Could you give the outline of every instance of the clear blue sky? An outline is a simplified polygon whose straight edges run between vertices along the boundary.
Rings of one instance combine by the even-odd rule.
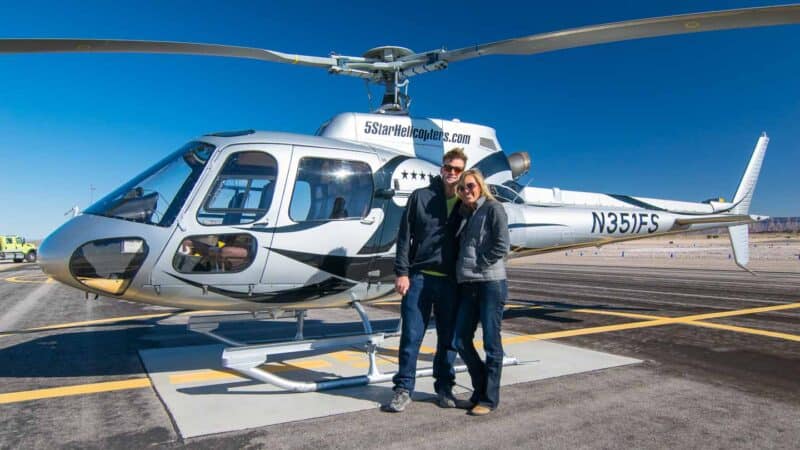
[[[783,26],[651,39],[569,50],[536,56],[491,56],[454,64],[447,70],[411,79],[413,116],[452,118],[494,126],[506,151],[528,150],[533,157],[532,185],[693,201],[719,196],[731,198],[759,134],[764,130],[772,137],[751,211],[774,216],[800,215],[800,82],[800,26]],[[0,190],[0,232],[42,238],[66,219],[63,215],[73,204],[87,207],[90,184],[96,187],[95,200],[192,138],[212,131],[249,128],[309,133],[337,112],[369,110],[362,80],[331,76],[319,69],[226,58],[158,55],[38,55],[0,55]],[[584,25],[672,14],[774,4],[760,1],[562,1],[554,2],[315,2],[173,1],[33,1],[0,3],[0,37],[71,37],[190,41],[249,46],[320,56],[332,52],[356,55],[378,45],[399,45],[422,51],[443,46],[451,48]]]

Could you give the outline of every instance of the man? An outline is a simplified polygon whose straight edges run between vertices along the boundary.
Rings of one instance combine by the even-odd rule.
[[[456,355],[452,345],[456,308],[455,262],[457,249],[453,226],[458,224],[459,213],[454,207],[458,199],[456,195],[456,185],[466,165],[467,157],[462,148],[454,148],[444,155],[440,175],[432,179],[428,187],[415,190],[410,196],[400,223],[395,264],[395,291],[404,296],[401,305],[401,320],[402,326],[399,353],[399,369],[393,379],[395,385],[393,398],[383,409],[390,412],[402,412],[411,401],[411,395],[414,391],[417,362],[420,346],[427,328],[432,310],[436,318],[437,346],[433,366],[438,405],[442,407],[456,407],[456,402],[452,393],[455,377],[453,366]]]

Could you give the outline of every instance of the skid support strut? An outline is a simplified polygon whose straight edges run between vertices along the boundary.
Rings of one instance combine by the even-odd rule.
[[[296,319],[296,332],[294,340],[299,341],[303,340],[304,326],[304,321],[306,314],[306,310],[298,310],[278,313],[272,313],[266,317],[257,313],[247,313],[214,315],[190,316],[187,328],[191,331],[199,333],[234,347],[245,347],[249,344],[225,336],[217,332],[221,324],[226,323],[260,321],[258,320],[279,319],[292,317]]]
[[[365,335],[345,336],[322,339],[288,342],[282,342],[251,346],[239,346],[224,349],[222,357],[222,365],[249,378],[271,384],[290,392],[311,392],[391,381],[395,373],[380,373],[377,362],[377,353],[379,346],[384,340],[384,333],[373,333],[370,321],[362,305],[356,301],[351,304],[361,318]],[[278,355],[286,355],[307,352],[324,352],[353,347],[360,347],[364,349],[369,359],[369,368],[366,375],[345,377],[308,382],[290,380],[266,371],[259,367]],[[434,373],[432,368],[416,371],[416,377],[430,376]],[[513,365],[518,363],[515,358],[504,357],[504,365]],[[464,365],[455,367],[457,373],[467,371]]]

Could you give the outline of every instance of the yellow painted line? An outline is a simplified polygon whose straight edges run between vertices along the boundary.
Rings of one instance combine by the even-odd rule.
[[[0,332],[0,337],[12,335],[26,332],[51,330],[95,325],[120,322],[149,319],[153,318],[164,317],[172,315],[183,316],[212,312],[214,311],[188,311],[180,313],[170,312],[131,316],[116,317],[104,319],[57,324],[20,330],[5,332]]]
[[[542,306],[534,305],[510,304],[506,305],[506,309],[536,309],[543,308]],[[401,303],[400,301],[389,300],[385,301],[381,301],[370,303],[376,305],[400,305]]]
[[[344,351],[340,351],[332,353],[328,355],[334,359],[341,362],[346,362],[361,361],[365,357],[366,353],[362,351],[355,351],[348,350]]]
[[[22,275],[6,278],[5,277],[4,281],[12,283],[23,283],[40,284],[51,283],[55,282],[51,277],[44,275],[40,275]],[[40,278],[44,278],[43,280]]]
[[[686,323],[691,325],[725,330],[770,337],[783,339],[800,342],[800,336],[791,334],[758,329],[752,328],[721,324],[710,322],[692,321]]]
[[[663,325],[669,324],[663,320],[670,320],[670,318],[664,318],[657,316],[645,315],[612,311],[598,310],[585,308],[577,309],[564,309],[553,307],[553,309],[560,309],[566,312],[575,312],[604,315],[623,317],[628,318],[641,319],[645,321],[622,324],[560,331],[554,332],[515,336],[502,339],[503,344],[513,344],[538,340],[555,339],[580,335],[602,333],[622,330]],[[482,342],[476,341],[474,346],[478,349],[483,347]],[[537,306],[541,309],[545,306]]]
[[[102,319],[88,321],[67,323],[31,328],[18,331],[4,332],[0,333],[0,337],[18,334],[23,332],[40,331],[59,329],[76,327],[89,325],[93,325],[126,321],[147,319],[151,318],[167,316],[174,313],[159,313],[157,314],[153,314]]]
[[[503,339],[503,344],[512,344],[537,340],[545,340],[625,330],[652,327],[673,324],[687,324],[704,326],[705,322],[698,322],[703,320],[752,314],[789,309],[800,308],[800,302],[788,304],[776,305],[738,310],[670,318],[658,318],[651,320],[604,326],[592,327],[544,333],[515,336]]]
[[[434,354],[435,352],[435,348],[424,345],[422,345],[421,344],[419,353],[422,354]],[[381,347],[382,349],[392,351],[399,352],[399,347]]]
[[[205,370],[194,372],[169,376],[170,384],[180,384],[196,382],[211,381],[239,378],[247,379],[234,373],[221,370]],[[277,373],[330,367],[333,364],[324,360],[308,360],[306,361],[298,361],[290,363],[271,363],[261,366],[262,369],[271,373]]]
[[[800,308],[800,303],[792,303],[788,304],[784,304],[738,310],[728,311],[715,313],[697,314],[699,315],[686,316],[674,319],[677,321],[693,321],[710,319],[728,317],[743,315],[753,314],[790,309]]]
[[[652,320],[635,322],[622,324],[602,326],[576,329],[534,334],[515,336],[503,339],[503,344],[511,344],[541,340],[557,339],[567,337],[610,332],[624,330],[650,327],[670,324],[675,321],[671,319],[660,319],[656,320]]]
[[[96,393],[124,390],[150,387],[151,385],[149,378],[138,378],[122,381],[104,382],[71,386],[41,389],[0,394],[0,404],[4,404],[51,398],[63,397]]]
[[[620,317],[640,319],[647,320],[655,320],[665,318],[659,316],[647,315],[632,313],[627,313],[623,312],[602,310],[590,309],[586,309],[582,309],[566,310],[576,312],[601,315],[615,316]]]
[[[101,324],[129,321],[148,319],[168,316],[175,313],[153,313],[155,314],[150,314],[131,316],[110,318],[68,323],[39,327],[27,329],[26,331],[37,331],[57,329]]]
[[[420,348],[420,354],[434,354],[436,350],[435,348],[423,345],[421,345]]]
[[[204,381],[212,381],[236,378],[242,378],[233,373],[220,370],[204,370],[188,373],[168,376],[170,384],[181,384]]]

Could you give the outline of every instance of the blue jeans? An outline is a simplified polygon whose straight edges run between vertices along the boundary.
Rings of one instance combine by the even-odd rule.
[[[507,296],[507,280],[459,283],[459,296],[454,345],[466,365],[472,381],[473,391],[470,401],[494,409],[499,405],[499,390],[504,354],[500,332],[504,306]],[[486,355],[486,362],[482,361],[473,344],[474,335],[479,321],[482,325],[484,350]]]
[[[410,288],[402,300],[401,309],[402,326],[399,353],[399,368],[393,379],[395,390],[404,389],[413,393],[415,386],[417,360],[421,344],[426,332],[432,311],[436,317],[437,346],[433,364],[434,386],[436,390],[451,389],[455,382],[454,362],[456,353],[452,346],[454,331],[457,284],[448,278],[415,273],[410,276]]]

